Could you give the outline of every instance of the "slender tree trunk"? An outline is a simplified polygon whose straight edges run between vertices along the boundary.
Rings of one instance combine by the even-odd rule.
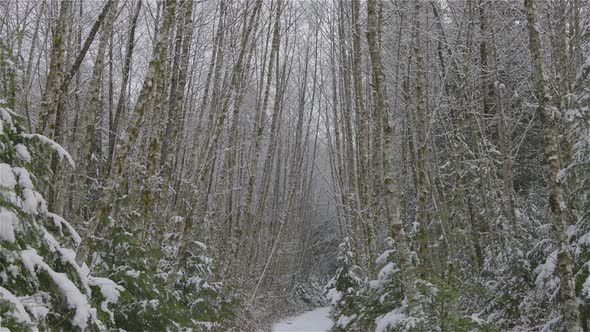
[[[376,0],[367,0],[367,37],[370,55],[376,111],[381,115],[384,137],[383,155],[384,163],[384,174],[387,216],[390,226],[391,236],[394,240],[399,258],[403,285],[408,307],[408,313],[412,316],[422,316],[422,310],[418,298],[416,286],[416,278],[407,239],[399,213],[399,200],[397,196],[397,184],[395,183],[394,146],[395,137],[394,126],[390,117],[389,104],[385,76],[382,61],[382,52],[377,39],[378,31],[377,8]]]
[[[77,191],[85,193],[90,189],[90,177],[95,177],[94,170],[98,169],[96,164],[99,159],[95,156],[96,142],[96,136],[99,130],[97,123],[99,118],[99,113],[101,93],[100,93],[103,75],[103,69],[108,41],[111,36],[111,34],[118,5],[118,0],[114,0],[107,14],[98,47],[97,53],[91,78],[89,85],[89,91],[84,111],[83,111],[78,125],[85,129],[78,131],[78,137],[75,144],[79,144],[77,156],[78,157],[80,169],[78,170]],[[87,201],[81,197],[78,197],[76,206],[74,208],[77,212],[74,216],[81,218],[80,210],[82,205],[86,205]],[[80,219],[74,221],[80,225]]]
[[[558,177],[560,169],[559,142],[559,133],[556,122],[560,117],[550,108],[551,96],[549,90],[544,66],[544,62],[535,0],[525,0],[530,47],[532,62],[536,83],[536,92],[538,103],[537,111],[541,117],[543,125],[544,149],[545,160],[548,167],[549,193],[549,203],[554,233],[558,245],[557,270],[560,280],[560,290],[562,301],[563,319],[566,331],[571,332],[578,332],[582,331],[580,324],[579,313],[575,291],[575,281],[573,273],[573,260],[568,237],[566,230],[568,224],[566,206],[564,201],[562,184]]]
[[[104,176],[108,177],[111,169],[116,143],[118,140],[118,136],[121,119],[124,119],[126,89],[130,74],[132,57],[135,44],[135,33],[138,19],[142,4],[142,0],[138,0],[131,20],[129,33],[127,38],[126,51],[122,74],[122,81],[120,87],[119,96],[116,107],[111,130],[109,134],[109,145],[108,150],[107,165],[105,169]]]
[[[161,51],[169,42],[173,20],[175,13],[176,4],[175,0],[169,0],[166,5],[166,13],[162,25],[158,28],[152,58],[149,64],[147,73],[145,78],[135,106],[134,118],[128,125],[124,139],[120,148],[116,150],[114,157],[114,172],[110,174],[106,182],[107,184],[99,199],[94,219],[91,220],[77,253],[76,260],[79,264],[86,261],[87,257],[93,252],[93,238],[103,218],[107,216],[111,209],[112,204],[112,200],[116,195],[118,183],[122,178],[124,172],[133,147],[139,135],[147,108],[157,82],[157,78],[163,69],[164,59],[160,58],[163,54]]]

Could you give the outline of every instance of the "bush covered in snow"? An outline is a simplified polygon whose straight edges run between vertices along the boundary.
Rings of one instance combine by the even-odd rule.
[[[404,331],[470,331],[482,328],[492,331],[491,326],[476,316],[468,314],[468,310],[461,307],[459,290],[466,285],[459,282],[454,274],[452,265],[449,268],[445,279],[430,278],[429,282],[422,278],[417,280],[418,299],[421,313],[418,317],[408,315],[407,304],[402,287],[400,271],[397,262],[397,256],[394,249],[387,249],[377,258],[376,262],[380,269],[375,280],[369,280],[367,276],[362,275],[362,270],[356,265],[349,238],[341,244],[341,251],[339,259],[341,266],[338,270],[335,277],[327,284],[327,296],[331,303],[335,323],[331,331],[372,331],[381,332]]]
[[[206,248],[195,240],[189,248],[190,253],[182,271],[173,276],[175,258],[178,248],[170,243],[177,243],[171,234],[165,236],[162,257],[156,267],[150,259],[153,255],[147,248],[137,245],[136,230],[132,229],[124,218],[123,220],[112,226],[110,235],[98,241],[97,250],[93,258],[93,268],[122,285],[127,290],[121,297],[117,311],[114,316],[116,326],[128,331],[223,331],[221,323],[231,317],[231,303],[220,298],[221,283],[212,282],[211,261],[205,254]]]
[[[20,123],[21,119],[9,109],[0,106],[0,314],[2,326],[14,331],[29,330],[106,330],[113,325],[112,307],[117,301],[123,288],[109,279],[94,277],[86,265],[79,266],[75,260],[77,246],[81,237],[66,220],[48,211],[47,204],[39,190],[39,170],[33,166],[47,146],[57,151],[60,157],[72,158],[58,145],[44,136],[27,134]]]

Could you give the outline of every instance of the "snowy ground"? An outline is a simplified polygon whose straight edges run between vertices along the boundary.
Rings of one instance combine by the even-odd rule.
[[[329,306],[309,311],[300,315],[286,319],[274,325],[273,332],[285,332],[287,331],[292,332],[296,331],[301,332],[327,332],[332,327],[333,323],[329,316],[330,310]]]

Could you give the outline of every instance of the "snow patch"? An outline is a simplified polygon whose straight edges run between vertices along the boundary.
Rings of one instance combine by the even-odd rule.
[[[4,163],[0,163],[0,188],[8,188],[9,190],[13,190],[17,183],[15,175],[12,170],[12,167],[9,165]]]
[[[77,246],[81,243],[81,237],[71,225],[71,224],[64,219],[62,217],[50,212],[47,212],[47,216],[49,216],[53,221],[56,226],[57,227],[61,230],[63,225],[64,226],[65,226]]]
[[[336,324],[336,325],[340,327],[345,328],[350,324],[350,322],[356,319],[357,315],[356,314],[352,314],[354,315],[348,316],[344,315],[340,316]]]
[[[22,207],[23,211],[28,213],[35,214],[42,212],[46,212],[47,208],[46,203],[42,196],[37,192],[28,188],[24,188],[22,192]]]
[[[51,309],[47,305],[49,294],[45,292],[41,292],[30,296],[25,296],[19,297],[19,299],[23,305],[30,314],[36,321],[45,320]]]
[[[29,328],[33,331],[40,331],[34,325],[29,315],[20,300],[9,291],[1,286],[0,287],[0,298],[4,299],[13,304],[14,308],[12,312],[10,312],[11,316],[13,317],[18,321],[29,325]]]
[[[387,264],[379,271],[378,276],[379,280],[383,280],[387,278],[391,275],[398,271],[399,271],[395,263],[391,262]]]
[[[88,302],[86,295],[82,294],[73,282],[68,278],[66,274],[56,272],[49,267],[37,253],[36,249],[28,249],[21,252],[21,257],[23,264],[30,274],[34,276],[36,275],[36,266],[47,272],[50,277],[57,286],[61,293],[66,299],[68,307],[75,309],[75,314],[71,321],[73,325],[78,327],[82,330],[86,330],[90,319],[95,320],[97,319],[96,310],[92,308]]]
[[[370,280],[369,283],[369,287],[372,289],[377,289],[381,288],[382,284],[382,281],[380,280]]]
[[[375,332],[385,332],[389,327],[393,328],[404,320],[406,317],[403,308],[398,308],[384,315],[380,316],[375,320],[376,326]]]
[[[329,289],[326,295],[327,298],[331,305],[336,305],[342,298],[342,293],[340,292],[335,288],[330,288],[332,289]]]
[[[14,244],[15,240],[14,226],[18,223],[18,219],[16,215],[11,211],[0,208],[0,241],[7,241]]]
[[[535,271],[538,275],[535,282],[536,285],[541,288],[546,287],[551,290],[557,289],[559,285],[559,279],[555,277],[554,273],[556,267],[557,257],[558,251],[553,251],[547,258],[544,264],[541,265],[536,268]]]
[[[138,278],[140,274],[140,272],[136,270],[129,270],[125,272],[125,275],[129,276],[133,278]]]
[[[394,254],[395,252],[395,250],[389,249],[391,250],[386,250],[376,259],[376,263],[379,264],[385,264],[390,256]]]
[[[31,162],[31,156],[27,148],[23,145],[19,143],[15,147],[16,151],[21,159],[29,163]]]
[[[118,285],[113,281],[109,279],[105,278],[95,277],[90,277],[89,280],[90,285],[97,286],[100,288],[101,293],[105,299],[105,300],[101,302],[101,310],[109,315],[111,323],[114,323],[114,316],[113,312],[109,310],[108,305],[109,303],[113,304],[117,303],[120,295],[120,291],[124,290],[123,286]]]
[[[56,142],[49,138],[43,135],[37,134],[21,134],[22,137],[30,139],[35,138],[47,145],[58,154],[60,160],[66,159],[69,164],[72,168],[75,168],[75,164],[70,154],[60,145]]]
[[[324,307],[309,311],[298,316],[286,319],[274,325],[272,331],[275,332],[298,331],[306,331],[321,332],[328,331],[332,328],[333,324],[329,316],[330,314],[330,307]]]

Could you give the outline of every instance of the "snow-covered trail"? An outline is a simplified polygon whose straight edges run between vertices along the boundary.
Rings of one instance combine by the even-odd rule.
[[[287,331],[292,332],[296,331],[301,332],[327,332],[332,327],[333,323],[330,317],[330,307],[323,307],[311,311],[305,312],[298,316],[288,318],[278,323],[273,326],[273,332],[285,332]]]

